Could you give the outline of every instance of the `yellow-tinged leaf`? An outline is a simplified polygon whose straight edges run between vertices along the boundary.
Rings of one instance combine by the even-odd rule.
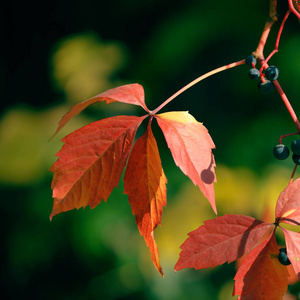
[[[293,209],[286,211],[282,216],[282,218],[284,218],[290,215],[296,211],[298,209]]]
[[[217,213],[215,202],[214,182],[216,182],[216,178],[214,169],[215,165],[214,157],[212,151],[215,146],[206,128],[187,112],[177,111],[179,112],[170,112],[156,115],[157,122],[161,129],[162,130],[175,162],[177,166],[179,166],[183,173],[189,177],[195,185],[198,185],[203,194],[209,201],[215,213]]]
[[[290,224],[299,224],[300,220],[300,208],[299,210],[300,204],[300,178],[298,178],[287,186],[281,193],[279,197],[276,205],[275,214],[276,219],[281,219],[281,223],[282,222]]]
[[[159,115],[160,118],[165,119],[176,121],[176,122],[185,124],[189,123],[200,124],[204,124],[200,122],[199,122],[187,111],[180,111],[178,112],[168,112],[160,114]]]

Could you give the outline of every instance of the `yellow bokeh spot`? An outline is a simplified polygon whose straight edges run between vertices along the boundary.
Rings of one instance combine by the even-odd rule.
[[[67,37],[59,42],[56,46],[51,60],[52,74],[53,81],[58,89],[64,91],[67,100],[77,103],[82,101],[119,84],[119,82],[115,83],[112,79],[113,75],[123,68],[126,62],[126,51],[124,46],[118,42],[103,42],[95,33],[87,33],[85,34],[80,34]]]
[[[56,123],[54,120],[58,121],[67,109],[64,105],[56,108],[38,111],[27,107],[13,108],[4,114],[0,122],[0,147],[1,151],[0,170],[0,182],[5,184],[14,185],[24,185],[39,181],[49,174],[47,171],[56,159],[55,154],[59,150],[62,145],[59,138],[88,123],[92,120],[82,116],[78,117],[62,130],[58,137],[49,142],[49,139],[56,129]]]

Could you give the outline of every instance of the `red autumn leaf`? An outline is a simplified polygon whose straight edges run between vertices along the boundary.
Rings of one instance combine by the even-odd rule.
[[[211,220],[205,221],[204,224],[194,231],[189,234],[189,238],[182,244],[181,249],[180,257],[175,266],[176,271],[186,268],[192,268],[199,269],[217,266],[226,262],[230,263],[240,257],[245,253],[249,252],[259,241],[273,224],[265,223],[248,216],[238,215],[226,215]]]
[[[215,202],[214,188],[213,183],[216,182],[216,178],[214,169],[215,165],[214,157],[211,150],[216,147],[215,146],[206,128],[187,112],[180,112],[169,112],[161,114],[155,116],[159,125],[162,130],[175,162],[177,166],[179,166],[183,173],[189,177],[195,185],[198,185],[203,194],[209,201],[215,213],[217,213]]]
[[[137,128],[146,116],[141,117],[131,116],[117,116],[98,121],[85,126],[68,135],[63,139],[64,145],[61,150],[57,153],[58,159],[49,170],[54,173],[52,184],[54,201],[53,208],[50,218],[59,213],[76,208],[84,207],[88,205],[93,208],[99,204],[103,198],[105,202],[115,186],[116,188],[124,168],[136,134]]]
[[[132,210],[132,212],[136,217],[136,221],[141,235],[144,236],[146,243],[150,250],[152,260],[157,269],[163,277],[163,271],[160,264],[158,250],[156,242],[155,243],[153,232],[156,227],[161,224],[161,220],[163,207],[166,205],[166,186],[167,180],[163,171],[156,141],[151,130],[151,119],[150,121],[147,130],[136,142],[130,155],[124,179],[124,193],[128,195]]]
[[[107,104],[114,102],[120,102],[137,105],[141,106],[145,111],[149,112],[149,111],[145,103],[144,96],[144,90],[142,86],[138,84],[128,84],[111,89],[104,92],[87,100],[77,104],[71,108],[69,112],[64,115],[60,121],[57,129],[53,136],[55,136],[67,122],[86,108],[92,104],[97,102],[101,102],[106,101]]]
[[[276,240],[274,231],[273,234],[267,239],[251,251],[241,265],[236,274],[233,296],[240,295],[239,299],[248,300],[256,299],[257,300],[281,300],[287,289],[288,283],[288,273],[287,268],[280,263],[277,258],[279,251]]]
[[[275,217],[276,219],[280,219],[280,222],[282,222],[290,224],[294,224],[300,222],[300,178],[293,182],[288,185],[280,195],[277,202],[275,212]]]
[[[280,227],[282,230],[284,234],[285,238],[287,253],[287,255],[299,279],[300,279],[300,233],[292,232],[294,231],[287,230],[281,227]]]

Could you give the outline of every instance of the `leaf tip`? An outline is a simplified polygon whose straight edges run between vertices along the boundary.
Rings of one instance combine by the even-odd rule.
[[[162,268],[161,266],[158,270],[160,274],[162,277],[163,279],[164,277],[164,273]]]
[[[181,270],[185,268],[182,264],[181,261],[181,256],[180,256],[177,262],[174,267],[174,271],[176,272]]]
[[[61,212],[58,211],[53,209],[52,210],[52,211],[49,217],[50,221],[52,221],[53,217]]]
[[[218,216],[217,208],[215,207],[214,206],[213,210],[216,216]]]
[[[49,143],[54,137],[55,137],[59,130],[59,125],[58,128],[56,130],[51,136],[48,140]]]

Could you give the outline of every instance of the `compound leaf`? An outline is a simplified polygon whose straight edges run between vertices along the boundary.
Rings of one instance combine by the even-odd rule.
[[[287,255],[299,279],[300,279],[300,233],[294,232],[280,227],[282,230],[284,234],[286,243]]]
[[[145,111],[149,112],[149,111],[145,103],[144,94],[144,90],[142,86],[138,84],[128,84],[111,89],[106,91],[87,100],[77,104],[71,108],[69,112],[65,114],[59,122],[59,125],[56,131],[52,137],[56,135],[67,122],[86,108],[91,105],[97,102],[101,102],[106,101],[107,104],[114,102],[120,102],[137,105],[141,106]]]
[[[236,274],[233,295],[240,295],[239,299],[248,300],[256,299],[257,300],[281,300],[287,289],[288,283],[288,273],[287,268],[280,263],[277,258],[279,251],[276,240],[274,231],[273,234],[249,253],[239,268]]]
[[[230,263],[240,257],[245,253],[249,252],[260,240],[273,225],[271,224],[265,223],[248,216],[238,215],[226,215],[211,220],[205,221],[204,224],[197,229],[189,233],[189,238],[182,244],[181,249],[180,257],[175,266],[176,271],[186,268],[192,268],[199,269],[217,266],[226,262]]]
[[[167,180],[161,165],[161,161],[156,141],[151,130],[151,119],[150,121],[147,130],[136,142],[130,155],[124,179],[124,193],[128,195],[132,210],[132,212],[135,216],[137,225],[141,234],[144,238],[146,243],[150,250],[152,260],[157,269],[163,277],[163,271],[160,264],[157,245],[154,239],[154,229],[161,224],[161,220],[163,207],[166,205],[166,186]]]
[[[124,168],[136,134],[137,128],[146,116],[141,117],[131,116],[117,116],[98,121],[85,126],[75,131],[67,136],[62,140],[64,144],[61,150],[57,153],[58,159],[49,170],[54,173],[52,183],[54,203],[50,218],[59,213],[76,208],[84,207],[88,205],[93,208],[99,204],[103,200],[106,202],[114,187],[117,187],[121,175]]]
[[[216,182],[216,178],[214,169],[215,165],[214,157],[211,150],[216,147],[215,146],[206,128],[187,112],[177,111],[179,112],[170,112],[159,114],[155,116],[160,127],[164,135],[173,157],[176,164],[182,171],[186,175],[190,178],[195,185],[198,185],[203,194],[209,201],[215,213],[217,213],[215,202],[214,188],[213,183]]]

